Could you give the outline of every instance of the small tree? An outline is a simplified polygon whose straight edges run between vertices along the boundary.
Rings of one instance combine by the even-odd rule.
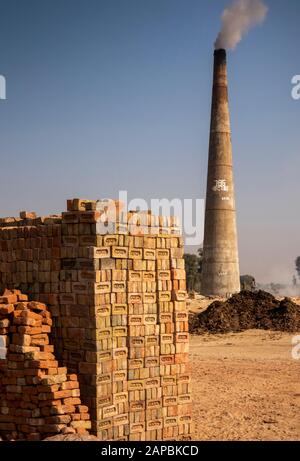
[[[242,275],[240,278],[241,290],[254,291],[256,287],[256,282],[254,277],[250,275]]]
[[[198,271],[201,277],[202,272],[203,262],[203,248],[199,248],[197,252],[198,254]]]
[[[195,254],[184,254],[186,273],[187,289],[190,293],[190,291],[199,290],[200,284],[199,263],[199,257]]]

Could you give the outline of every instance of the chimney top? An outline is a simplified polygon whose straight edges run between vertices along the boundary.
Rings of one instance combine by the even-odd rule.
[[[225,56],[226,58],[226,50],[222,48],[218,49],[215,49],[214,54],[215,55],[221,56]]]
[[[221,48],[222,49],[215,49],[214,54],[215,60],[217,60],[221,65],[222,63],[226,64],[226,50]]]
[[[224,55],[226,56],[226,52],[225,48],[216,48],[215,51],[215,53],[213,54]]]

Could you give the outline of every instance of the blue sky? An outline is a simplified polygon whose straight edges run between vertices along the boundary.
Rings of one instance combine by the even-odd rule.
[[[167,0],[0,0],[0,74],[5,76],[7,84],[7,101],[0,101],[0,148],[1,170],[0,193],[0,216],[17,215],[21,209],[32,210],[45,214],[64,210],[66,198],[77,196],[91,198],[116,197],[119,190],[127,190],[130,198],[204,198],[205,191],[210,109],[213,44],[220,27],[220,16],[227,1]],[[261,281],[291,279],[295,257],[300,255],[299,173],[300,169],[299,134],[300,101],[291,99],[291,78],[300,72],[299,46],[300,42],[300,1],[268,0],[269,12],[265,23],[251,32],[228,57],[233,150],[234,155],[241,271],[254,274]]]

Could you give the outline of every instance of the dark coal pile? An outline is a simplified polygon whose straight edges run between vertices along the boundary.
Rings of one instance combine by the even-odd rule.
[[[207,332],[212,333],[216,333],[239,332],[250,329],[259,329],[290,332],[300,332],[300,307],[288,298],[279,301],[272,295],[263,291],[252,292],[248,291],[244,291],[233,296],[225,302],[215,301],[202,313],[191,316],[189,321],[190,331],[193,334],[199,334]]]

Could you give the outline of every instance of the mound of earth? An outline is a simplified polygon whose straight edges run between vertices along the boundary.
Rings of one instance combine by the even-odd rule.
[[[250,329],[259,329],[290,332],[300,332],[300,306],[291,301],[288,297],[279,302],[272,294],[260,290],[256,292],[247,291],[243,291],[233,296],[224,302],[216,301],[209,305],[206,310],[198,314],[190,316],[189,326],[191,334],[199,334],[207,332],[214,333],[218,333],[239,332]]]

